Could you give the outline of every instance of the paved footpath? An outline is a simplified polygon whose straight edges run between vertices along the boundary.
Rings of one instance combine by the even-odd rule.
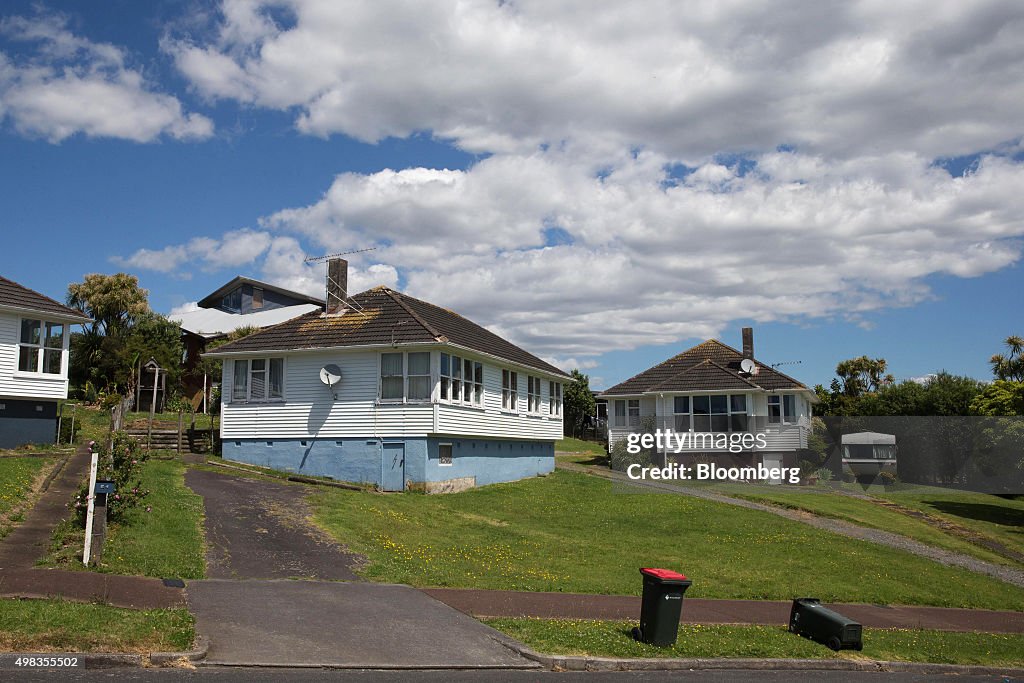
[[[556,619],[639,620],[641,599],[635,596],[601,595],[438,588],[429,588],[422,590],[432,597],[461,611],[477,617],[528,617]],[[901,628],[1004,633],[1024,633],[1024,612],[909,606],[884,606],[864,604],[827,604],[833,609],[871,628]],[[788,625],[791,601],[758,601],[684,598],[681,617],[681,623],[704,624],[743,624]]]

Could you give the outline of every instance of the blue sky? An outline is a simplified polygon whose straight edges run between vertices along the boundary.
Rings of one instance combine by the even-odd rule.
[[[838,2],[812,17],[797,4],[779,3],[768,16],[758,6],[580,10],[574,3],[348,4],[283,1],[271,3],[6,3],[0,13],[0,221],[6,241],[0,273],[56,298],[87,272],[135,272],[161,313],[194,302],[238,273],[313,292],[321,289],[321,269],[302,264],[302,255],[378,247],[352,259],[354,285],[388,284],[465,314],[564,367],[582,366],[604,388],[712,335],[738,346],[741,326],[755,326],[757,356],[806,382],[828,382],[837,360],[863,354],[885,357],[897,378],[919,377],[941,369],[988,378],[987,360],[1008,334],[1020,334],[1024,223],[1022,146],[1024,11],[998,3],[929,3],[926,18],[912,8]]]

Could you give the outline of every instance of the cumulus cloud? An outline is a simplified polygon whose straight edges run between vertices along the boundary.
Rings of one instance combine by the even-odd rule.
[[[205,270],[237,267],[251,262],[267,251],[271,244],[271,236],[266,232],[247,229],[226,232],[221,238],[197,237],[182,245],[169,246],[156,250],[141,248],[128,257],[115,257],[111,260],[119,265],[179,275],[188,275],[193,264],[197,265]]]
[[[178,98],[156,91],[139,70],[128,66],[125,53],[114,45],[89,41],[68,31],[65,19],[57,15],[33,18],[15,17],[0,21],[0,33],[13,41],[27,44],[35,48],[31,54],[11,55],[0,51],[0,119],[9,118],[18,131],[57,143],[77,133],[92,137],[106,137],[148,142],[164,135],[179,139],[200,139],[209,137],[213,131],[213,121],[199,114],[185,112]]]
[[[982,157],[973,173],[956,178],[918,155],[898,152],[852,160],[832,160],[790,152],[773,152],[751,159],[748,171],[711,162],[678,179],[667,172],[664,158],[652,153],[629,155],[598,174],[567,149],[521,156],[495,155],[464,171],[420,169],[339,175],[319,202],[266,216],[262,226],[276,234],[261,266],[268,280],[313,294],[323,291],[323,264],[305,264],[303,242],[328,252],[375,245],[376,251],[351,255],[353,292],[376,284],[401,285],[408,293],[455,309],[537,352],[588,368],[588,358],[605,351],[714,335],[734,319],[772,321],[841,315],[856,322],[879,308],[911,305],[932,296],[923,279],[938,273],[970,278],[1003,268],[1019,259],[1024,217],[1024,166],[1000,157]],[[561,238],[551,244],[551,229],[558,229]]]
[[[971,153],[1019,136],[1024,83],[1019,77],[1023,56],[1024,5],[999,0],[965,3],[956,0],[891,3],[847,1],[754,3],[604,3],[534,0],[431,3],[334,2],[330,0],[226,0],[217,25],[201,38],[168,36],[164,47],[200,94],[284,110],[297,109],[297,128],[314,136],[341,133],[369,141],[427,130],[471,150],[507,153],[575,137],[597,144],[652,145],[673,156],[692,159],[726,150],[766,149],[784,143],[825,154],[859,155],[866,132],[878,150],[894,145],[929,156]]]

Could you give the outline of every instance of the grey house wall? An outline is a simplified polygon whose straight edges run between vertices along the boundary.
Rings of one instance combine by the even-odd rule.
[[[12,448],[29,443],[54,443],[56,435],[57,401],[10,399],[0,398],[0,448]]]

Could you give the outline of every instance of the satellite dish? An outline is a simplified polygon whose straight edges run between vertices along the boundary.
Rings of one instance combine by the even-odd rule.
[[[320,380],[326,385],[333,388],[335,386],[341,381],[342,377],[341,369],[335,364],[329,364],[320,369]]]
[[[756,373],[757,368],[756,364],[753,360],[748,358],[744,358],[740,364],[740,369],[743,373],[752,375]]]

